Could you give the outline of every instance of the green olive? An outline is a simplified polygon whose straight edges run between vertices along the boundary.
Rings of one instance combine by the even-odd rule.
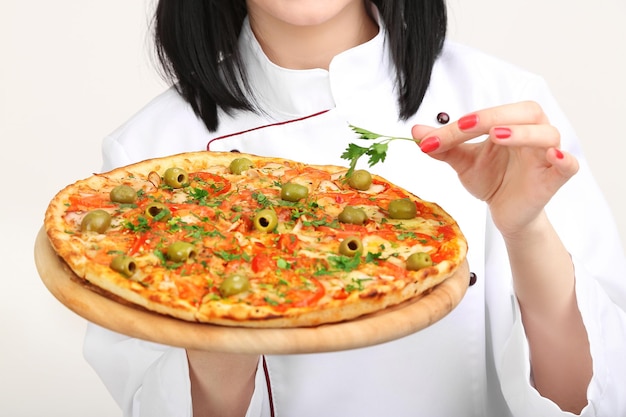
[[[340,254],[351,257],[363,252],[363,246],[362,242],[360,238],[356,236],[346,237],[340,244],[339,249]]]
[[[131,204],[135,202],[137,198],[137,192],[131,187],[127,185],[119,185],[115,187],[110,191],[110,197],[111,201],[124,204]]]
[[[429,254],[425,252],[417,252],[410,255],[407,259],[406,264],[406,268],[409,270],[419,270],[423,268],[429,267],[433,265],[433,262]]]
[[[176,167],[172,167],[167,169],[164,174],[163,179],[167,185],[173,188],[181,188],[188,184],[189,180],[188,173],[181,168]]]
[[[229,166],[230,172],[233,174],[240,175],[245,171],[253,167],[253,163],[250,159],[243,157],[239,158],[236,158],[232,160]]]
[[[256,230],[262,232],[268,233],[273,231],[278,225],[278,219],[277,215],[275,211],[271,209],[261,209],[255,216],[253,220],[253,224]]]
[[[308,188],[306,186],[295,183],[285,183],[281,188],[281,199],[292,202],[296,202],[307,197],[309,192]]]
[[[165,204],[158,202],[152,202],[145,207],[144,213],[148,219],[156,221],[165,221],[169,219],[171,215],[170,211]]]
[[[245,291],[249,289],[250,287],[249,279],[247,277],[240,275],[231,275],[222,282],[219,287],[219,291],[222,297],[228,297]]]
[[[81,222],[81,231],[86,232],[96,232],[103,235],[109,227],[111,223],[111,215],[107,211],[100,209],[96,209],[86,214],[83,218]]]
[[[111,269],[112,269],[128,278],[129,278],[135,273],[136,269],[136,264],[134,258],[126,255],[118,255],[112,259],[110,265]]]
[[[367,219],[367,215],[363,209],[357,207],[351,206],[346,206],[343,210],[338,216],[338,220],[343,223],[353,224],[357,225],[361,225],[365,223]]]
[[[176,241],[171,244],[167,249],[166,255],[168,259],[174,262],[184,262],[195,257],[197,252],[195,246],[191,243],[183,241]]]
[[[353,188],[358,190],[365,191],[369,189],[372,183],[372,176],[368,171],[364,170],[355,170],[349,178],[348,181],[348,185]]]
[[[389,205],[388,210],[389,217],[393,219],[411,219],[415,217],[417,213],[417,209],[414,202],[407,198],[392,200]]]

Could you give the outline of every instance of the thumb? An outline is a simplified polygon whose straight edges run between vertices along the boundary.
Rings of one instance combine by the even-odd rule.
[[[432,148],[433,143],[428,143],[432,141],[436,142],[435,148],[439,146],[439,140],[431,136],[432,132],[436,130],[434,127],[425,125],[414,125],[411,130],[411,134],[422,151],[432,157],[439,160],[444,160],[445,156],[448,152],[439,153],[431,154]]]
[[[435,127],[424,125],[414,125],[411,130],[411,134],[418,144],[419,145],[420,140],[426,137],[428,134],[436,129]]]
[[[433,158],[447,163],[458,172],[466,167],[466,164],[470,162],[465,151],[459,147],[454,147],[443,152],[431,153],[432,147],[431,149],[432,143],[427,142],[433,139],[436,139],[438,147],[438,139],[434,138],[431,133],[438,129],[431,126],[418,124],[413,126],[411,129],[411,134],[422,151],[426,154]]]

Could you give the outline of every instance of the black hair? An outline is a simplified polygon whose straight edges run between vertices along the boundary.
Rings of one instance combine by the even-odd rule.
[[[211,132],[218,128],[218,107],[228,113],[234,110],[244,110],[255,111],[247,86],[247,81],[238,48],[238,38],[246,12],[245,0],[158,0],[154,18],[154,38],[157,57],[166,79],[171,82]],[[429,84],[433,65],[443,46],[447,28],[447,18],[445,0],[371,0],[377,7],[388,34],[388,40],[396,70],[396,75],[400,118],[405,119],[416,113],[423,99]]]

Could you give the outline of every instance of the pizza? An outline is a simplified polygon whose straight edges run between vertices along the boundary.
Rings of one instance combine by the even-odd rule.
[[[387,180],[362,169],[348,172],[347,167],[306,164],[291,160],[240,153],[202,151],[146,160],[85,178],[65,187],[54,196],[45,212],[44,227],[54,252],[69,266],[78,281],[108,297],[154,313],[188,321],[227,326],[287,328],[313,326],[350,320],[420,297],[455,273],[466,258],[467,243],[456,221],[437,204],[423,200]]]

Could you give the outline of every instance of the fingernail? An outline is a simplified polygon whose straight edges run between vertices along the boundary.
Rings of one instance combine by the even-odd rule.
[[[422,152],[427,153],[431,152],[439,148],[440,144],[440,140],[438,137],[432,136],[434,137],[429,137],[422,140],[419,145]]]
[[[457,123],[460,130],[466,130],[470,129],[474,127],[478,124],[478,116],[474,114],[472,114],[463,117],[459,119]]]
[[[494,134],[496,138],[501,139],[506,139],[510,137],[511,135],[511,129],[504,127],[498,127],[494,128]]]
[[[564,157],[564,155],[559,149],[555,149],[555,154],[558,160],[559,159],[563,159]]]

